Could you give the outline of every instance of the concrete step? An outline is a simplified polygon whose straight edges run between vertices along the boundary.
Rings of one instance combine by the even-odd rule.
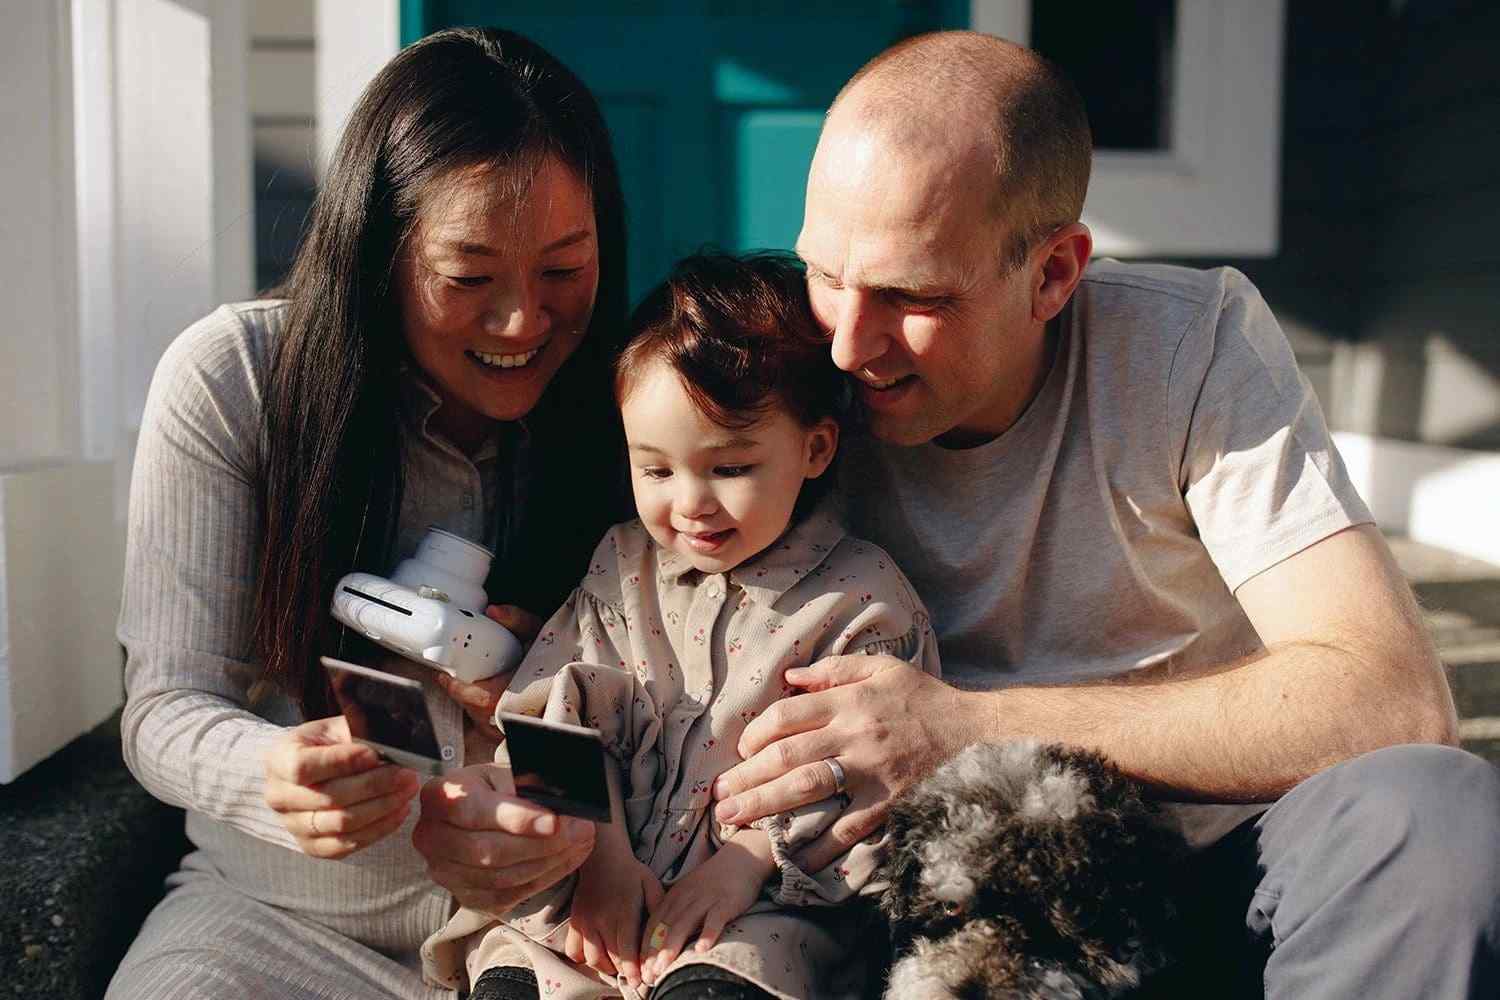
[[[1460,721],[1460,735],[1464,748],[1500,764],[1500,567],[1400,538],[1392,538],[1392,548],[1421,605],[1425,621],[1446,667]]]

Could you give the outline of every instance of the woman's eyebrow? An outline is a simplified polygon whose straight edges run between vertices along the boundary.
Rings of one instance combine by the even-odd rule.
[[[501,255],[498,250],[482,243],[460,240],[441,240],[439,246],[442,250],[453,251],[467,255],[495,257]],[[590,228],[581,228],[563,236],[541,248],[540,253],[545,254],[588,240],[594,235]]]

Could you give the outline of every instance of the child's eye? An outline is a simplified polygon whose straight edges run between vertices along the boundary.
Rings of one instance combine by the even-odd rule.
[[[755,466],[747,464],[735,465],[717,466],[714,470],[715,474],[721,477],[728,478],[733,478],[743,476],[752,470]]]
[[[670,470],[662,467],[643,467],[640,471],[641,475],[648,479],[664,479],[670,476]]]

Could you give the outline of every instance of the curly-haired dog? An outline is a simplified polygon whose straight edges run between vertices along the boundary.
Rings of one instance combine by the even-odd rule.
[[[1143,797],[1140,788],[1096,754],[1078,749],[1021,741],[971,746],[897,801],[888,820],[887,887],[880,904],[891,923],[897,957],[885,994],[886,1000],[941,998],[1104,998],[1124,994],[1171,961],[1180,937],[1177,913],[1163,884],[1170,884],[1186,846]]]

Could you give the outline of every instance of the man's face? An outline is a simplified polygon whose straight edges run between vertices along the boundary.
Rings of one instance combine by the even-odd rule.
[[[857,123],[840,122],[837,111],[826,125],[810,170],[804,224],[796,248],[806,265],[813,312],[831,334],[833,362],[856,377],[877,438],[908,446],[944,437],[944,443],[970,444],[993,438],[1011,425],[1032,397],[1045,370],[1044,325],[1031,317],[1035,261],[1006,275],[1001,262],[1006,230],[989,205],[993,171],[977,151],[944,146],[940,136],[926,149],[900,149]]]

